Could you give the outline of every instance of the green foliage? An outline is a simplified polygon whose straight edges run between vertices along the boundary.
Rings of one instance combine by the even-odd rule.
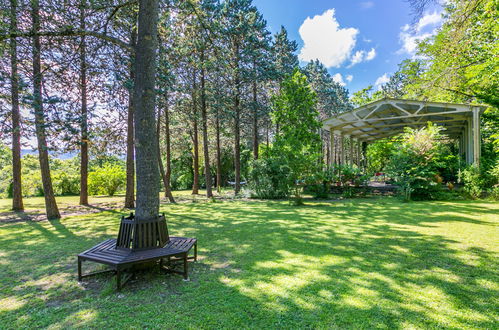
[[[126,173],[125,169],[121,166],[114,164],[106,164],[102,167],[96,169],[89,173],[88,181],[89,195],[107,195],[112,196],[121,188],[125,186],[126,180]]]
[[[318,120],[319,115],[316,109],[316,96],[308,84],[306,77],[296,69],[294,74],[283,81],[280,89],[280,93],[273,97],[273,110],[272,117],[275,124],[279,127],[279,131],[276,137],[270,153],[270,157],[278,157],[290,168],[292,180],[297,183],[302,182],[308,177],[317,171],[320,152],[320,137],[318,133],[321,124]],[[295,185],[295,197],[298,198],[301,192],[301,186]]]
[[[286,198],[289,196],[294,184],[293,178],[291,175],[291,170],[284,160],[277,157],[264,157],[252,162],[252,169],[250,173],[250,188],[254,193],[256,198],[269,199],[275,199]]]
[[[468,197],[473,199],[477,199],[482,195],[484,184],[484,179],[479,168],[472,165],[461,171],[460,176],[460,180],[464,185],[464,190]]]
[[[380,172],[384,170],[386,165],[392,154],[396,149],[396,144],[388,139],[382,139],[369,144],[368,145],[366,150],[368,162],[368,173],[373,173]]]
[[[379,91],[374,91],[373,85],[369,85],[369,86],[363,89],[358,91],[353,94],[350,100],[353,105],[357,107],[370,103],[382,98],[383,96],[382,92],[378,90]]]
[[[438,178],[438,169],[440,165],[438,161],[438,156],[445,147],[442,141],[441,128],[430,123],[429,122],[427,127],[419,129],[406,128],[405,132],[401,136],[402,141],[398,144],[396,149],[392,154],[387,165],[387,171],[400,187],[404,199],[408,201],[412,199],[435,199],[435,194],[441,189],[441,183]]]

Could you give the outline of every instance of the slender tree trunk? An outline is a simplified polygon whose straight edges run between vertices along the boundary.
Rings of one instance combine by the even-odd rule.
[[[80,51],[80,77],[81,99],[81,125],[80,160],[80,205],[88,205],[88,130],[87,87],[87,74],[86,51],[86,42],[84,34],[81,38]],[[86,28],[85,19],[85,6],[86,8],[85,0],[81,0],[80,19],[80,28],[83,32]]]
[[[22,193],[21,168],[21,149],[20,138],[21,134],[19,102],[19,84],[18,71],[17,48],[17,42],[16,38],[11,38],[10,41],[11,77],[11,93],[12,115],[12,157],[13,179],[13,192],[12,211],[24,211]],[[10,26],[11,32],[15,32],[17,29],[17,0],[11,0],[11,17]]]
[[[171,142],[170,137],[169,114],[169,107],[168,100],[166,97],[165,104],[165,131],[166,153],[166,171],[165,176],[168,183],[168,187],[171,193],[171,185],[170,187],[171,179]],[[175,203],[175,201],[172,194],[170,193],[167,197],[169,198],[170,202]]]
[[[206,102],[205,79],[204,56],[204,50],[201,53],[201,63],[202,67],[201,72],[201,101],[202,123],[203,144],[204,158],[205,172],[206,192],[206,196],[209,198],[213,197],[212,188],[212,181],[210,165],[209,150],[208,132],[207,123],[207,107]]]
[[[197,106],[197,96],[196,73],[194,70],[193,79],[192,106],[192,119],[193,133],[192,137],[193,141],[193,181],[192,194],[199,194],[199,152],[198,129]]]
[[[134,208],[135,200],[135,167],[134,160],[135,156],[134,149],[134,106],[133,93],[132,89],[129,93],[127,121],[127,147],[126,170],[126,181],[125,204],[125,208]],[[133,28],[131,34],[130,43],[133,48],[135,48],[136,44],[137,33],[135,28]],[[132,59],[130,67],[130,80],[134,83],[135,76],[133,58]]]
[[[236,63],[235,67],[237,68],[235,75],[235,84],[234,107],[234,154],[235,176],[235,195],[239,194],[241,188],[240,183],[240,85],[239,87],[240,81],[239,74],[237,70],[239,69],[239,47],[237,43],[236,45],[235,51]]]
[[[135,58],[134,109],[135,143],[137,187],[136,214],[137,221],[156,219],[159,211],[159,187],[158,183],[159,173],[158,169],[155,107],[155,86],[157,42],[158,0],[139,0],[138,35]]]
[[[60,214],[56,202],[53,190],[49,162],[46,138],[44,112],[43,108],[42,91],[41,56],[41,45],[38,33],[40,29],[39,0],[31,0],[32,17],[33,33],[34,31],[33,42],[33,84],[34,88],[33,95],[33,106],[35,114],[35,123],[39,157],[42,181],[44,193],[46,212],[48,219],[56,219],[60,218]]]
[[[157,142],[158,162],[160,175],[162,179],[165,191],[165,197],[167,197],[168,198],[170,202],[174,203],[175,201],[172,194],[170,186],[169,180],[166,175],[162,161],[161,156],[161,150],[159,140],[160,142],[160,121],[161,111],[162,110],[158,109],[157,122],[157,132],[156,130],[157,138]],[[168,111],[167,107],[164,111]]]
[[[216,174],[217,192],[220,193],[221,191],[222,182],[221,175],[221,150],[220,129],[220,125],[219,110],[217,107],[216,116],[216,124],[215,122],[216,130]]]
[[[253,82],[253,156],[255,160],[258,159],[258,143],[259,145],[258,136],[258,119],[257,88],[257,83],[255,79]]]

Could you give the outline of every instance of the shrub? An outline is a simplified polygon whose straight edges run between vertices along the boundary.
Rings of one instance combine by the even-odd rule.
[[[412,199],[424,200],[425,199],[434,199],[441,188],[441,183],[439,182],[438,169],[441,164],[438,157],[442,152],[445,147],[442,141],[441,128],[430,123],[427,127],[420,129],[416,129],[406,128],[406,132],[401,135],[402,141],[393,153],[387,165],[387,171],[399,186],[404,200],[408,201]]]
[[[125,185],[126,181],[126,172],[124,168],[118,165],[112,164],[105,164],[104,166],[93,171],[89,173],[88,182],[89,194],[92,195],[103,195],[101,194],[112,196],[121,188]]]
[[[270,157],[266,157],[253,161],[252,165],[252,169],[250,173],[250,189],[252,189],[256,197],[264,199],[272,199],[285,198],[290,195],[293,185],[293,179],[291,175],[291,170],[280,158]]]
[[[80,191],[80,177],[79,173],[75,172],[66,172],[58,171],[54,173],[53,178],[54,193],[57,195],[78,195]]]

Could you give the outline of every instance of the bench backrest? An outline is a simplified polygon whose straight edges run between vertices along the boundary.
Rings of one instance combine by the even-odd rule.
[[[165,217],[164,214],[155,219],[143,221],[137,221],[132,212],[129,217],[122,216],[118,235],[116,244],[116,248],[122,248],[136,250],[142,250],[163,247],[169,242],[169,235]]]

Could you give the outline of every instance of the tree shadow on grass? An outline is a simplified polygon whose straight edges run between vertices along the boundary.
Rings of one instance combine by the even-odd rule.
[[[12,224],[13,239],[0,238],[0,244],[9,247],[0,260],[7,269],[7,277],[0,280],[6,296],[16,302],[11,310],[0,312],[0,320],[8,320],[14,325],[32,324],[36,326],[91,326],[192,327],[213,328],[242,326],[295,328],[300,327],[352,327],[361,328],[384,327],[494,327],[497,308],[497,257],[492,252],[476,247],[456,248],[458,241],[449,236],[424,234],[414,229],[445,221],[489,226],[490,222],[477,220],[472,213],[487,211],[464,203],[452,204],[452,217],[446,218],[438,215],[439,208],[424,203],[408,205],[389,201],[380,208],[379,201],[368,200],[315,207],[292,207],[284,204],[259,202],[238,203],[186,204],[168,207],[167,217],[172,235],[198,237],[200,246],[200,261],[191,268],[191,282],[182,282],[179,277],[161,276],[155,271],[138,274],[137,279],[120,294],[108,289],[115,283],[108,277],[96,278],[100,286],[80,286],[75,281],[76,254],[116,232],[119,218],[114,214],[101,214],[93,218],[64,220],[50,228],[45,223]],[[37,267],[36,271],[30,274],[30,267]],[[32,255],[34,248],[38,248],[38,254]]]

